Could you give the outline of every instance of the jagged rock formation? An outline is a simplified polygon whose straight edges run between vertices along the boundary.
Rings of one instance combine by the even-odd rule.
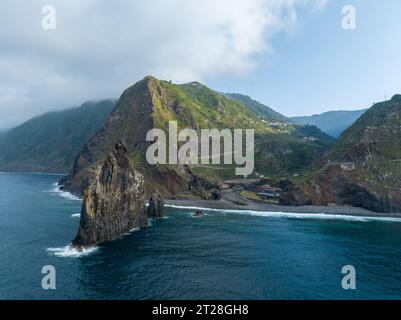
[[[301,183],[288,188],[282,195],[281,203],[293,205],[313,204],[318,205],[337,204],[357,206],[379,212],[401,212],[401,95],[396,95],[391,100],[376,104],[363,114],[357,122],[344,132],[333,148],[322,160],[321,167]]]
[[[203,199],[208,200],[218,200],[222,198],[221,190],[220,186],[216,183],[204,178],[198,176],[193,173],[189,166],[185,166],[185,169],[189,177],[190,177],[189,188],[188,190],[194,194],[199,196]]]
[[[102,242],[115,239],[134,228],[147,226],[147,217],[144,209],[145,205],[144,196],[144,179],[143,175],[134,169],[128,156],[128,152],[126,147],[122,142],[118,142],[106,158],[98,164],[95,170],[94,180],[85,192],[78,233],[72,243],[74,246],[79,248],[92,246]]]
[[[151,196],[149,200],[148,211],[148,217],[150,218],[159,219],[163,218],[164,214],[164,201],[160,195],[156,192]]]

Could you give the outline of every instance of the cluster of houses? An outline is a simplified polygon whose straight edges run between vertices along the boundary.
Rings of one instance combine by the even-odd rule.
[[[223,190],[231,190],[235,191],[248,190],[256,193],[265,199],[272,199],[272,198],[276,199],[280,197],[282,189],[274,187],[269,184],[267,184],[265,179],[236,179],[234,180],[227,180],[223,182],[220,186]]]

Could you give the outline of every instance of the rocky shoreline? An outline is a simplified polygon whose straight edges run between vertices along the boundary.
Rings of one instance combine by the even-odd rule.
[[[249,200],[243,201],[244,205],[240,205],[235,203],[223,196],[222,200],[199,200],[171,199],[165,200],[165,205],[170,205],[188,207],[193,207],[228,210],[248,210],[259,211],[274,212],[297,213],[320,214],[331,214],[351,216],[385,217],[397,218],[401,218],[401,213],[392,214],[384,213],[379,213],[367,210],[362,208],[349,206],[287,206],[262,203]]]

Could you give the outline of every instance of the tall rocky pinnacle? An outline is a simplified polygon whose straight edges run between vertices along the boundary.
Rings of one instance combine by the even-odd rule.
[[[74,247],[83,248],[88,247],[106,241],[115,239],[134,228],[147,226],[147,216],[145,212],[144,187],[144,179],[143,175],[134,169],[128,156],[128,152],[125,144],[121,142],[117,142],[115,146],[105,159],[98,164],[95,170],[94,180],[89,187],[85,190],[80,223],[78,232],[72,243]]]
[[[163,218],[164,214],[164,201],[160,195],[156,192],[150,197],[149,201],[148,210],[148,217],[150,218],[159,219]]]

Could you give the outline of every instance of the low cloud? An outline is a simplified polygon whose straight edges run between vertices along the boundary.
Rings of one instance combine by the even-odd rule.
[[[15,125],[37,114],[79,104],[86,100],[120,96],[122,90],[148,74],[176,82],[205,81],[209,78],[240,76],[253,71],[257,55],[268,55],[272,47],[272,36],[295,25],[298,7],[307,6],[314,10],[325,5],[326,0],[201,0],[118,1],[96,0],[41,1],[1,0],[0,8],[0,128]],[[57,29],[50,31],[43,30],[41,26],[41,7],[47,3],[56,7]]]

